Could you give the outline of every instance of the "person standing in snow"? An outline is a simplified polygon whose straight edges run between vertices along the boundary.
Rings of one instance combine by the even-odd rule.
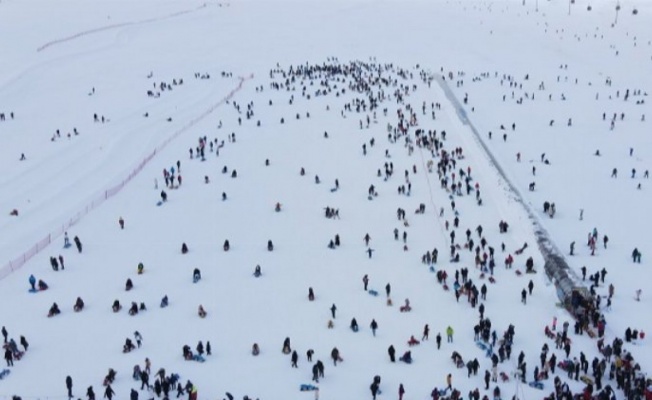
[[[115,393],[111,387],[110,383],[106,388],[104,394],[104,398],[107,398],[108,400],[112,400],[113,396]]]
[[[405,394],[405,390],[403,385],[402,382],[399,386],[398,392],[399,396],[399,400],[403,400],[403,395]]]
[[[334,365],[335,366],[336,366],[338,361],[342,361],[342,359],[340,356],[339,349],[338,351],[337,347],[334,347],[331,352],[331,358],[333,359]]]
[[[374,318],[372,320],[370,326],[371,329],[374,337],[376,336],[376,331],[378,327],[378,325]]]
[[[334,303],[333,303],[330,309],[332,316],[333,319],[337,318],[336,317],[336,312],[337,308]]]
[[[73,396],[72,391],[73,383],[72,378],[68,375],[65,380],[66,386],[68,393],[68,397],[70,400]]]
[[[8,367],[13,366],[13,354],[10,348],[8,347],[7,346],[5,352],[4,357],[5,359]]]
[[[395,349],[393,345],[390,345],[388,349],[388,353],[391,362],[395,362]]]
[[[95,394],[92,386],[90,386],[87,388],[86,397],[87,395],[87,400],[95,400]]]
[[[78,236],[75,236],[73,240],[74,241],[79,253],[83,252],[82,251],[82,244]]]
[[[452,343],[453,341],[453,337],[454,331],[452,327],[450,326],[448,326],[446,330],[447,338],[447,342]]]
[[[20,339],[20,343],[23,347],[25,352],[27,352],[29,345],[24,335],[23,337],[21,334]]]
[[[36,281],[36,277],[35,279],[34,275],[30,275],[29,278],[29,283],[31,287],[31,291],[36,291],[35,287]],[[4,327],[3,328],[4,330]]]

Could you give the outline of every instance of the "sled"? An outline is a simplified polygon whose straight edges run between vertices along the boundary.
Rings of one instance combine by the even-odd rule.
[[[528,383],[528,386],[541,390],[543,390],[544,386],[542,382],[537,381],[533,381]]]
[[[318,390],[318,387],[315,386],[311,384],[301,384],[300,387],[300,391],[313,391]]]
[[[378,292],[375,290],[369,290],[368,293],[373,296],[378,296]]]
[[[7,375],[9,375],[11,371],[9,369],[5,369],[0,372],[0,380],[4,379]]]
[[[510,378],[509,377],[505,372],[500,372],[499,374],[502,382],[508,382]]]
[[[72,246],[71,243],[66,243],[68,244],[64,244],[63,248],[66,249],[71,247]]]
[[[487,351],[488,347],[489,346],[485,343],[481,341],[477,341],[475,342],[477,347],[484,351]]]
[[[436,271],[434,267],[435,266],[430,266],[429,269],[430,272],[435,273]]]
[[[35,288],[36,289],[29,289],[28,292],[31,293],[38,293],[39,291],[39,290]]]
[[[578,379],[587,385],[593,385],[593,379],[586,375],[583,375]]]
[[[156,204],[158,206],[160,206],[164,203],[162,201],[158,201]]]
[[[337,188],[332,188],[331,187],[330,192],[335,192],[339,189]]]
[[[496,281],[494,277],[492,276],[491,275],[488,279],[489,282],[492,283],[496,283]]]
[[[373,200],[373,196],[369,195],[368,198],[368,200],[371,200],[369,201]]]

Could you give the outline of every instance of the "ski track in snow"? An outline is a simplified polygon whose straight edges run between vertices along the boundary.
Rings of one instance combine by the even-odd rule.
[[[83,31],[61,38],[47,42],[39,46],[36,50],[37,52],[41,52],[51,47],[53,47],[63,43],[70,42],[76,39],[111,30],[118,28],[126,27],[136,25],[142,25],[167,20],[202,10],[206,8],[207,4],[206,3],[196,8],[179,11],[165,16],[150,18],[134,21],[113,24],[100,27]],[[221,6],[222,2],[217,4]]]

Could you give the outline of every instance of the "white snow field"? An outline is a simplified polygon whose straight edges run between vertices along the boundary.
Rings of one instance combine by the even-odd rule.
[[[66,399],[65,376],[72,376],[74,398],[84,398],[89,385],[100,398],[108,368],[116,369],[115,399],[123,400],[136,388],[141,400],[156,397],[131,378],[133,366],[152,360],[151,384],[160,367],[195,385],[200,400],[223,399],[228,391],[237,399],[370,399],[373,376],[382,376],[380,399],[398,398],[399,383],[405,386],[404,400],[430,399],[433,388],[444,389],[448,373],[464,400],[475,387],[490,398],[498,385],[504,398],[539,399],[553,392],[556,375],[576,394],[586,387],[559,369],[538,389],[516,383],[517,355],[524,352],[529,383],[545,342],[560,361],[566,357],[543,332],[556,316],[558,329],[568,320],[573,357],[601,358],[595,339],[573,333],[574,318],[559,304],[556,290],[543,271],[544,259],[537,246],[532,219],[542,227],[577,275],[585,265],[589,276],[606,269],[605,281],[595,288],[606,320],[605,345],[631,329],[650,333],[650,183],[646,175],[652,154],[649,99],[652,59],[652,3],[645,1],[578,0],[426,1],[248,1],[0,0],[0,124],[0,323],[17,343],[24,334],[30,348],[0,382],[0,398]],[[480,316],[463,294],[457,302],[452,287],[455,271],[466,267],[474,284],[488,287],[485,312],[500,340],[511,323],[516,329],[511,358],[497,366],[512,378],[485,386],[482,378],[492,361],[475,345],[473,330]],[[436,166],[442,157],[414,144],[416,130],[445,132],[444,150],[464,149],[452,172],[471,168],[472,185],[479,184],[483,205],[477,205],[475,193],[455,195],[442,187]],[[478,246],[477,225],[495,252],[494,284],[475,267],[473,250],[459,249],[460,263],[450,262],[453,199],[460,220],[454,243],[464,244],[467,228]],[[625,344],[644,373],[652,369],[652,351],[647,337]],[[346,69],[344,74],[283,77],[291,68],[326,65]],[[436,247],[440,253],[434,271],[446,270],[451,290],[445,291],[421,256]],[[212,354],[203,362],[183,360],[182,347],[188,344],[194,353],[198,341],[211,342]],[[479,375],[470,377],[449,358],[453,351],[480,363]],[[382,100],[370,111],[369,93],[355,91],[352,67]],[[398,124],[398,112],[416,116],[405,137],[387,140]],[[184,182],[176,189],[166,188],[162,170],[178,166]],[[195,156],[199,138],[223,144],[218,153],[206,146],[205,162]],[[143,346],[125,354],[120,350],[136,330],[143,334]],[[398,356],[411,349],[414,363],[390,362],[386,349],[393,344]],[[63,247],[63,231],[82,240],[83,252]],[[286,336],[299,355],[298,369],[281,350]],[[29,275],[46,281],[50,289],[30,294]],[[326,375],[317,383],[311,381],[314,361],[323,360]],[[406,344],[412,334],[419,340],[427,323],[431,338],[412,348]],[[131,302],[146,303],[147,309],[132,317],[126,312]],[[66,270],[54,271],[48,259],[63,255]],[[517,275],[531,256],[537,273]],[[541,211],[545,200],[556,204],[554,219]],[[586,241],[594,227],[598,233],[594,256]],[[535,288],[524,305],[520,295],[531,279]],[[344,361],[334,366],[329,354],[337,346]],[[397,193],[408,171],[410,196]],[[324,218],[324,207],[338,208],[340,218]],[[52,302],[59,304],[61,315],[46,317]],[[86,304],[80,313],[71,309],[78,295]],[[609,283],[615,288],[611,309],[606,307]],[[337,233],[342,244],[334,250],[326,246]],[[446,343],[446,327],[455,328],[454,343]],[[365,274],[378,297],[363,290]],[[405,209],[408,225],[396,218],[397,208]],[[314,384],[320,391],[301,392],[300,384]],[[634,247],[642,253],[641,263],[631,262]],[[514,256],[514,269],[503,266],[508,253]],[[394,175],[384,180],[385,165],[392,163]],[[352,317],[361,325],[358,333],[348,329]],[[193,284],[193,269],[200,268],[203,279]],[[115,298],[124,306],[117,314],[110,309]],[[388,306],[384,288],[390,282],[392,305]],[[510,223],[507,234],[498,231],[500,220]],[[260,344],[260,356],[251,356],[252,343]],[[200,303],[208,311],[205,319],[196,315]],[[434,338],[440,331],[444,341],[438,351]],[[375,338],[369,326],[373,318],[379,325]],[[603,385],[617,386],[606,371]],[[412,311],[398,311],[408,298]],[[255,265],[261,265],[262,277],[253,277]],[[169,200],[157,207],[163,189]],[[306,359],[306,350],[314,349],[313,363]],[[368,200],[370,184],[379,195]],[[368,232],[371,258],[363,239]],[[165,294],[170,306],[158,307]],[[125,292],[128,277],[135,287]],[[523,254],[514,253],[527,241]],[[414,213],[424,203],[425,214]]]

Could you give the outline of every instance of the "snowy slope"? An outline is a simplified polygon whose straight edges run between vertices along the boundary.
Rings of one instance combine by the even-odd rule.
[[[326,365],[326,378],[319,384],[322,400],[368,397],[371,378],[378,373],[387,398],[403,383],[409,399],[426,399],[433,387],[443,387],[448,372],[463,395],[484,383],[453,367],[451,351],[480,360],[480,375],[492,365],[471,339],[478,312],[440,287],[420,259],[425,250],[440,249],[439,269],[471,268],[471,279],[480,283],[471,253],[463,252],[460,266],[447,262],[450,239],[444,223],[453,221],[448,194],[440,188],[436,173],[426,174],[427,154],[387,141],[387,124],[396,125],[396,100],[383,103],[369,129],[359,129],[359,121],[372,113],[339,113],[354,94],[302,97],[300,81],[281,91],[271,90],[269,70],[307,62],[321,64],[334,55],[342,63],[370,58],[404,68],[415,75],[402,83],[419,86],[406,100],[419,114],[419,128],[447,132],[446,148],[464,147],[460,168],[471,167],[484,195],[481,208],[470,195],[455,200],[461,216],[457,240],[481,223],[489,243],[497,249],[496,285],[488,284],[487,313],[499,335],[512,323],[517,327],[514,354],[525,351],[529,378],[545,339],[543,328],[555,317],[568,320],[544,274],[518,277],[502,267],[501,241],[510,253],[527,241],[531,247],[515,260],[517,269],[532,255],[539,271],[544,263],[535,247],[530,222],[438,86],[421,83],[418,71],[453,72],[464,85],[453,88],[460,100],[469,93],[468,116],[481,132],[493,131],[493,139],[482,138],[536,211],[544,200],[555,201],[559,213],[552,220],[542,214],[540,219],[564,252],[574,239],[578,255],[567,259],[574,269],[586,264],[590,274],[604,267],[617,290],[612,311],[607,313],[609,340],[629,326],[649,331],[645,280],[649,280],[644,235],[649,219],[643,209],[649,197],[642,171],[649,168],[650,145],[642,115],[650,105],[633,103],[644,95],[622,100],[624,90],[649,90],[650,35],[649,10],[645,5],[625,4],[613,29],[613,4],[576,2],[569,18],[565,2],[541,2],[538,13],[519,2],[259,2],[205,3],[57,2],[7,1],[0,3],[0,37],[9,62],[0,64],[0,112],[15,111],[15,120],[0,122],[2,179],[0,252],[3,263],[17,256],[121,181],[157,148],[156,154],[120,193],[93,210],[68,231],[84,242],[83,254],[61,249],[62,237],[3,280],[0,322],[16,340],[25,334],[31,348],[3,382],[0,394],[34,398],[66,396],[64,378],[71,374],[79,398],[91,384],[100,396],[102,379],[110,366],[119,372],[114,386],[118,400],[140,385],[130,379],[131,368],[149,356],[155,370],[162,367],[196,383],[200,398],[220,398],[225,392],[269,399],[308,397],[297,386],[311,381],[311,366],[303,356],[310,347]],[[414,364],[389,364],[386,349],[392,343],[401,355],[411,334],[420,338],[425,323],[431,325],[431,341],[413,349]],[[181,161],[182,187],[168,192],[169,202],[156,208],[163,182],[161,171]],[[209,153],[205,162],[189,159],[188,152],[202,136],[226,142],[219,155]],[[214,351],[205,364],[183,361],[180,347],[210,340]],[[593,227],[610,236],[609,248],[592,257],[583,244]],[[149,310],[135,317],[110,311],[112,300],[145,302]],[[432,339],[450,324],[456,329],[455,342],[437,351]],[[300,354],[299,369],[293,370],[280,347],[287,336]],[[145,94],[154,84],[181,78],[185,82],[153,99]],[[119,350],[136,329],[144,335],[144,347],[126,355]],[[573,354],[597,355],[593,340],[573,336]],[[645,340],[631,350],[647,371],[652,355]],[[27,293],[29,274],[48,282],[50,290],[36,294]],[[405,169],[410,170],[411,197],[396,194]],[[421,114],[421,103],[442,103],[435,120]],[[601,113],[627,113],[611,132]],[[47,258],[63,254],[67,270],[54,273]],[[375,172],[391,160],[395,175],[385,183]],[[535,290],[527,305],[520,304],[520,292],[533,278]],[[379,298],[363,292],[361,278],[367,273]],[[407,251],[393,237],[393,228],[408,232]],[[635,245],[643,252],[643,264],[632,265],[629,255]],[[336,345],[345,361],[334,368],[328,356]],[[339,207],[341,220],[325,219],[323,207]],[[332,303],[339,308],[333,331],[326,328]],[[47,309],[55,300],[63,310],[61,316],[46,318]],[[86,301],[86,309],[77,315],[71,308],[77,295]],[[409,228],[396,220],[396,207],[408,211]],[[503,73],[520,83],[513,100]],[[375,252],[369,260],[362,238],[368,232]],[[510,129],[513,121],[517,128],[503,144],[500,123]],[[384,285],[391,284],[394,307],[385,305]],[[336,251],[325,247],[336,233],[343,241]],[[414,311],[400,314],[397,307],[408,297]],[[369,202],[366,189],[374,183],[380,196]],[[498,221],[510,221],[510,233],[499,235]],[[509,374],[516,368],[514,357],[499,368]],[[362,330],[352,334],[347,324],[355,316]],[[381,326],[374,339],[368,326],[373,317]],[[524,93],[536,93],[535,101],[514,102]],[[200,268],[204,279],[193,285],[192,269]],[[205,320],[195,315],[199,303],[210,313]],[[514,383],[501,384],[505,398],[515,390]],[[171,307],[161,310],[157,303],[167,293]],[[250,101],[256,114],[248,121],[243,114]],[[260,343],[261,356],[249,355],[253,342]],[[633,301],[633,290],[643,287],[642,302]],[[256,264],[262,265],[263,278],[251,277]],[[135,282],[133,292],[123,291],[127,277]],[[412,214],[421,202],[426,204],[426,215]],[[317,293],[314,303],[306,300],[309,286]],[[94,124],[94,112],[111,120]],[[139,261],[146,266],[142,277],[135,273]],[[527,184],[535,178],[537,191],[527,192]],[[187,255],[179,253],[182,241],[191,249]],[[619,170],[618,180],[608,178],[614,166]],[[229,253],[221,249],[225,238],[232,244]],[[629,169],[636,168],[639,179],[629,179]],[[126,220],[125,231],[117,226],[120,215]],[[283,203],[283,212],[273,212],[275,202]],[[195,79],[194,73],[210,74],[210,79]],[[525,387],[525,397],[542,395]],[[544,151],[552,164],[538,162]],[[272,253],[265,249],[269,239],[276,245]],[[341,188],[331,193],[336,178]],[[50,141],[58,128],[62,137]],[[65,138],[76,127],[80,134]],[[7,215],[16,207],[19,217]]]

